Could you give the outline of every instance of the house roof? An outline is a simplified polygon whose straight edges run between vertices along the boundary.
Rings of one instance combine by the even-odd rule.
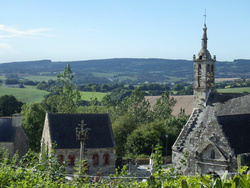
[[[13,127],[12,124],[12,118],[0,118],[0,142],[13,142],[15,133],[16,127]]]
[[[229,141],[230,145],[234,150],[235,154],[250,153],[250,141],[249,137],[250,133],[250,114],[241,114],[237,115],[219,116],[217,116],[217,120],[220,125],[221,125],[224,132]]]
[[[84,120],[84,124],[88,124],[83,128],[89,128],[88,140],[86,142],[86,148],[111,148],[116,146],[114,141],[112,129],[110,121],[108,114],[58,114],[48,113],[48,118],[52,142],[54,142],[57,144],[56,149],[76,148],[80,148],[80,143],[76,139],[76,128],[80,124],[82,120]]]

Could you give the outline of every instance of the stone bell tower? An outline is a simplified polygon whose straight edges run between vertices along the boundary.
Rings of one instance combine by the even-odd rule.
[[[207,39],[208,41],[207,34],[207,29],[206,24],[204,24],[202,40],[202,47],[200,51],[199,52],[197,58],[195,55],[193,56],[194,66],[194,87],[193,85],[194,93],[194,108],[198,108],[202,110],[205,108],[210,92],[213,91],[215,82],[214,75],[216,56],[213,57],[213,60],[208,50],[207,49]]]

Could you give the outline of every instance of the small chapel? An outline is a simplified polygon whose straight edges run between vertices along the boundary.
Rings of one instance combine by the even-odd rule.
[[[194,81],[193,85],[194,95],[193,110],[188,121],[184,126],[177,139],[172,147],[172,160],[173,164],[176,168],[180,167],[184,175],[207,174],[215,174],[219,176],[223,175],[225,171],[232,175],[243,165],[249,165],[250,157],[250,95],[234,93],[217,93],[214,88],[215,84],[215,68],[216,56],[211,57],[211,56],[207,48],[207,29],[206,24],[204,24],[202,40],[202,46],[197,56],[193,55],[194,69]],[[186,161],[186,166],[181,163],[182,158]]]
[[[41,141],[41,152],[46,152],[47,155],[49,155],[52,148],[59,161],[59,162],[68,161],[68,165],[66,169],[68,173],[72,173],[76,170],[74,168],[82,153],[84,153],[83,159],[87,159],[87,163],[86,165],[88,174],[94,174],[100,171],[101,172],[105,173],[105,175],[115,173],[115,142],[112,129],[110,118],[108,113],[100,114],[87,114],[65,113],[51,113],[47,112],[46,114],[42,136]],[[80,142],[78,138],[78,132],[81,125],[84,125],[83,130],[89,129],[86,133],[86,139],[84,142],[84,151],[80,151]]]

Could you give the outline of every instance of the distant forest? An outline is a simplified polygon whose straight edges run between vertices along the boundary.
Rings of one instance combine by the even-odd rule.
[[[54,62],[50,60],[45,60],[21,62],[4,63],[0,64],[0,75],[4,75],[12,73],[29,76],[33,75],[54,76],[60,72],[62,72],[67,63],[70,63],[75,75],[74,82],[79,85],[81,84],[96,83],[100,84],[109,83],[137,84],[150,83],[157,83],[186,82],[192,82],[193,78],[193,62],[188,60],[153,59],[118,58],[116,59],[90,60],[84,61],[58,62]],[[245,78],[250,78],[250,60],[237,59],[231,62],[217,61],[215,68],[216,78],[230,78],[234,77]]]

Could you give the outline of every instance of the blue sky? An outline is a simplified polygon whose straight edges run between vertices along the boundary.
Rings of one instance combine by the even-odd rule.
[[[97,59],[114,58],[150,58],[183,59],[192,60],[193,54],[197,54],[200,49],[201,45],[202,30],[204,22],[204,14],[205,8],[207,13],[208,43],[208,48],[212,56],[216,55],[218,61],[232,61],[239,58],[246,59],[250,59],[250,0],[244,0],[237,1],[233,0],[189,0],[81,0],[0,0],[0,63],[18,61],[49,59],[53,61],[65,61]]]

